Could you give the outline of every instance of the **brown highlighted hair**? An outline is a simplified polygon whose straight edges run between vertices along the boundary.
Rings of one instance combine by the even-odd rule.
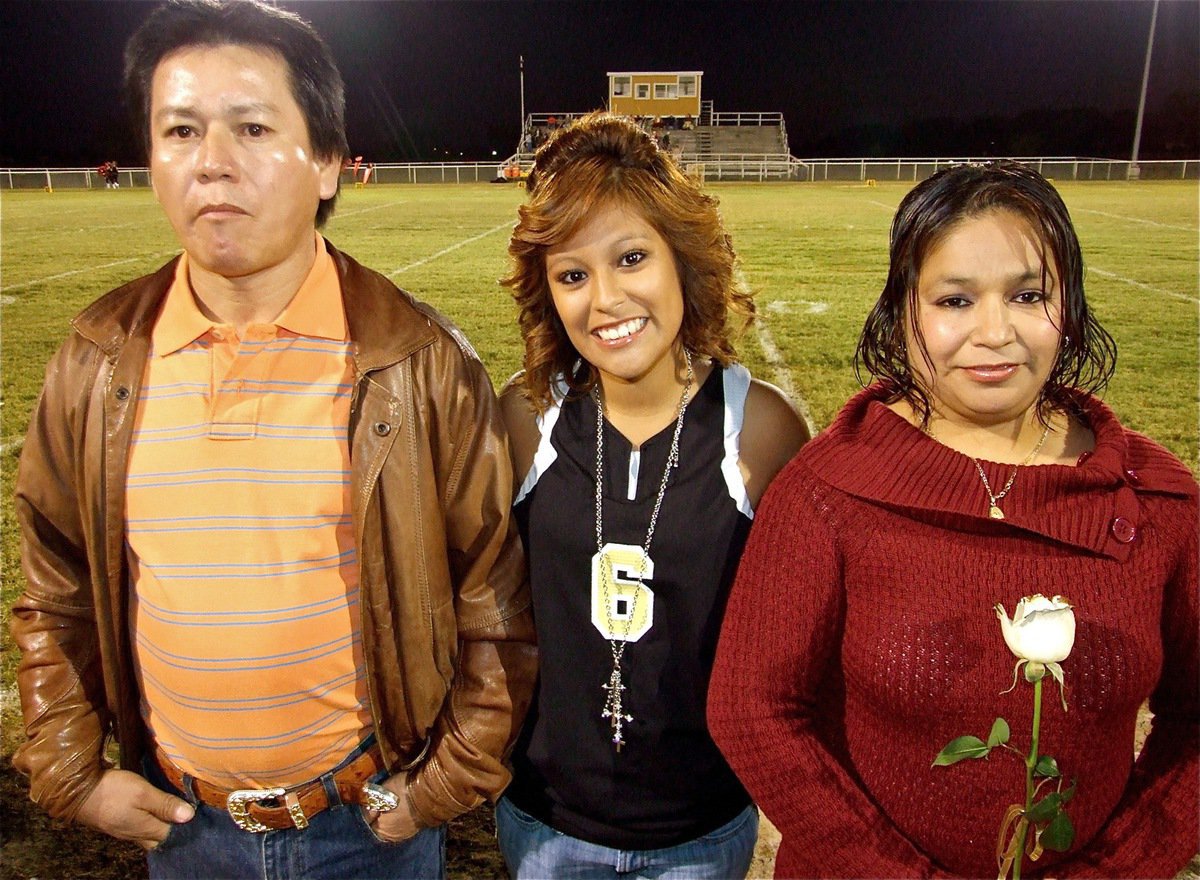
[[[525,394],[540,412],[552,404],[552,383],[558,375],[565,380],[571,397],[588,393],[598,380],[596,369],[581,358],[567,334],[553,304],[546,271],[546,252],[570,239],[598,209],[617,205],[638,212],[670,245],[681,282],[684,310],[679,342],[689,350],[726,366],[737,358],[733,340],[753,321],[755,310],[751,295],[735,281],[736,253],[722,223],[716,199],[702,191],[697,183],[683,174],[671,156],[631,119],[598,110],[557,131],[538,151],[527,182],[528,202],[519,208],[519,221],[510,237],[511,274],[500,282],[511,289],[519,310],[519,323],[525,345]]]
[[[1038,172],[1018,162],[1005,160],[978,165],[963,164],[944,169],[918,184],[901,201],[892,224],[888,279],[863,328],[855,356],[855,373],[862,384],[864,372],[892,387],[892,400],[904,399],[927,426],[931,411],[928,387],[924,389],[911,368],[911,360],[917,353],[906,351],[906,323],[917,307],[918,278],[925,259],[960,222],[994,211],[1009,211],[1027,222],[1041,249],[1044,284],[1048,274],[1057,274],[1062,298],[1059,354],[1037,400],[1038,415],[1045,420],[1051,411],[1073,411],[1070,388],[1096,393],[1105,388],[1116,366],[1116,343],[1090,311],[1084,293],[1082,252],[1067,207],[1054,187]],[[931,361],[918,325],[913,321],[915,341],[927,365]]]

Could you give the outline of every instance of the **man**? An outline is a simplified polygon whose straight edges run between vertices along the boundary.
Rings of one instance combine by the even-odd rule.
[[[315,231],[333,209],[345,147],[342,82],[328,48],[302,19],[264,4],[181,0],[155,10],[126,47],[126,89],[148,151],[154,191],[184,250],[173,262],[106,295],[73,320],[73,332],[51,362],[23,451],[16,488],[27,588],[13,607],[12,632],[23,654],[18,676],[28,736],[14,761],[31,779],[31,797],[55,816],[77,820],[147,849],[151,876],[432,877],[444,874],[444,822],[499,794],[509,778],[503,762],[530,698],[536,666],[523,557],[508,514],[512,487],[507,448],[490,382],[471,347],[435,313],[332,247]],[[105,762],[109,734],[120,742],[119,768]]]

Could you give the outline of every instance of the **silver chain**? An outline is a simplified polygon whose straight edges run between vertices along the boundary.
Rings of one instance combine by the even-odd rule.
[[[686,367],[686,380],[680,401],[671,444],[666,464],[653,508],[639,563],[638,580],[624,628],[623,639],[610,638],[609,642],[613,665],[609,680],[601,686],[607,693],[604,710],[601,717],[609,720],[612,731],[612,740],[618,752],[624,744],[623,725],[634,717],[624,709],[622,695],[625,688],[622,678],[622,665],[624,652],[636,613],[638,597],[642,589],[646,562],[671,471],[678,465],[681,433],[685,414],[690,398],[690,388],[694,377],[691,352],[684,348]],[[595,529],[602,593],[607,616],[612,607],[608,568],[603,559],[604,408],[598,384],[592,388],[592,396],[597,410],[596,441]]]

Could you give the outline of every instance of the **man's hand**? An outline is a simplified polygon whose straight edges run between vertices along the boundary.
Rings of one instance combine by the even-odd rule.
[[[84,802],[77,816],[78,821],[117,838],[135,842],[145,850],[151,850],[166,837],[172,824],[188,822],[194,816],[194,809],[190,804],[157,788],[139,775],[129,771],[111,769],[104,772],[99,783]]]
[[[393,843],[406,840],[416,835],[423,827],[413,814],[406,793],[407,781],[403,775],[395,775],[382,782],[382,786],[397,795],[398,803],[396,809],[385,812],[381,812],[364,808],[364,812],[369,826],[380,839]]]

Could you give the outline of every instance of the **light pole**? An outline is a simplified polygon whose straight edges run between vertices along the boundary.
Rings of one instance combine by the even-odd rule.
[[[518,152],[520,152],[524,142],[525,103],[524,88],[524,72],[523,55],[519,56],[520,78],[520,110],[521,118],[519,130],[519,139]]]
[[[1139,103],[1136,120],[1131,160],[1128,172],[1127,179],[1134,180],[1140,178],[1140,170],[1138,164],[1138,159],[1151,60],[1158,5],[1158,0],[1154,0],[1146,53]]]

